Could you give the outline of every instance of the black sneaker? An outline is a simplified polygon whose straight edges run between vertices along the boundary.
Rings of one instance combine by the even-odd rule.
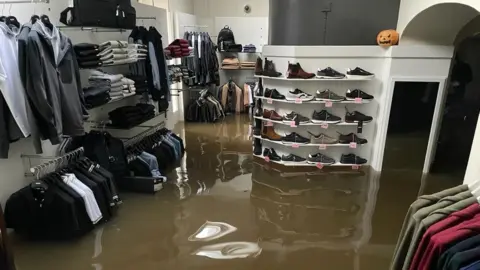
[[[328,67],[322,70],[318,69],[316,77],[320,79],[343,79],[346,77],[345,74],[343,74],[335,70],[330,67]]]
[[[271,161],[275,161],[280,162],[281,160],[281,158],[272,147],[269,151],[269,153],[268,157],[269,157]]]
[[[372,121],[373,119],[373,117],[369,116],[367,116],[357,111],[353,111],[355,112],[347,112],[345,118],[345,122],[350,123],[357,123],[362,122],[367,123]]]
[[[350,69],[347,70],[347,78],[350,79],[358,79],[356,80],[363,79],[370,79],[374,77],[375,75],[361,68],[357,67],[356,68],[352,70]]]
[[[313,116],[311,121],[314,123],[324,123],[333,124],[341,122],[342,119],[339,117],[329,113],[329,112],[325,110],[319,111],[321,112],[314,111]]]
[[[263,151],[263,156],[266,157],[270,154],[270,149],[269,148],[265,148]]]
[[[323,91],[317,90],[316,95],[316,100],[321,101],[325,101],[340,102],[345,100],[345,97],[340,96],[328,89]]]
[[[340,134],[339,136],[339,140],[338,140],[340,144],[344,144],[357,143],[358,145],[367,144],[368,142],[368,140],[358,137],[357,134],[353,133],[351,133],[346,135]]]
[[[347,100],[355,100],[356,98],[360,98],[364,100],[373,100],[374,98],[374,96],[368,94],[359,89],[356,89],[352,90],[348,89],[346,93],[346,96]]]
[[[367,160],[358,156],[357,156],[354,154],[350,154],[346,155],[342,155],[341,158],[340,162],[343,164],[360,165],[366,164],[367,162]]]
[[[303,137],[295,132],[291,132],[293,133],[287,135],[282,138],[282,143],[287,144],[306,144],[310,143],[310,140],[307,138]]]
[[[282,161],[287,162],[301,163],[305,163],[306,161],[306,159],[292,154],[291,154],[287,156],[283,155],[282,157]]]
[[[301,90],[297,88],[293,91],[290,91],[287,93],[286,100],[291,101],[301,100],[302,101],[310,101],[314,99],[314,96],[306,93]]]
[[[320,153],[312,155],[309,155],[307,162],[311,164],[315,164],[320,163],[324,165],[332,165],[336,163],[335,159],[329,157]]]
[[[285,98],[285,96],[279,93],[276,89],[272,89],[266,88],[265,91],[264,97],[271,98],[271,99],[284,100]]]
[[[291,112],[290,114],[287,114],[283,116],[283,122],[297,122],[301,124],[303,124],[310,123],[310,119],[299,114],[295,112]]]

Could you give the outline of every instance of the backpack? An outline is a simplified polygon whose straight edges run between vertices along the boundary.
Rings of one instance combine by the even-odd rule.
[[[223,29],[219,32],[217,42],[219,52],[220,51],[225,51],[228,46],[231,45],[235,44],[235,40],[233,32],[227,24]]]

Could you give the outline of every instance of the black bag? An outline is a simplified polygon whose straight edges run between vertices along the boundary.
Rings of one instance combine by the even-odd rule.
[[[235,40],[233,32],[227,24],[223,29],[219,32],[217,40],[218,50],[221,51],[225,51],[227,46],[235,44]]]
[[[135,28],[136,20],[136,10],[131,5],[130,0],[74,0],[74,6],[66,9],[61,13],[60,20],[63,24],[70,26],[104,27],[131,29]],[[70,18],[67,17],[70,12]]]
[[[226,44],[224,50],[227,52],[242,52],[243,46],[242,48],[242,44]]]

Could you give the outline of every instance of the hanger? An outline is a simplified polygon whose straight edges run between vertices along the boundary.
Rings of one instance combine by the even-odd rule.
[[[50,20],[48,16],[44,14],[40,17],[41,22],[48,28],[52,31],[53,31],[53,25]]]
[[[33,14],[30,19],[30,22],[33,24],[39,19],[41,18],[37,15],[36,14],[36,10],[37,2],[35,2],[35,4],[34,1],[35,0],[32,0],[31,4],[32,2],[32,4],[34,3],[34,8],[33,13]]]
[[[6,3],[4,1],[2,8],[2,13],[1,11],[2,16],[0,16],[0,20],[1,22],[5,22],[6,20],[6,16],[2,15],[4,14],[4,11]]]
[[[16,27],[16,28],[20,28],[20,24],[15,16],[11,16],[11,11],[12,5],[11,3],[9,10],[9,15],[10,16],[6,17],[5,22],[9,27],[12,25]]]

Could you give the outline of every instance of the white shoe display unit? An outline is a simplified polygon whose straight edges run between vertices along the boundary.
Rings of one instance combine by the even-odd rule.
[[[356,169],[363,166],[369,166],[372,155],[375,138],[376,119],[379,113],[377,97],[381,96],[382,82],[384,74],[384,55],[375,55],[376,50],[359,51],[352,47],[340,47],[322,46],[318,47],[286,46],[263,46],[263,61],[266,58],[274,63],[277,71],[282,73],[281,77],[254,76],[263,80],[263,94],[267,89],[275,89],[286,97],[289,91],[293,91],[297,88],[310,95],[316,96],[317,90],[322,91],[328,89],[338,95],[345,97],[347,90],[359,89],[375,97],[372,101],[359,99],[339,101],[318,100],[315,98],[309,101],[297,100],[277,99],[261,96],[255,96],[256,100],[262,100],[262,109],[273,110],[282,116],[293,111],[312,120],[313,112],[325,110],[334,115],[343,118],[339,123],[330,124],[319,121],[298,124],[291,122],[267,119],[262,116],[254,116],[255,121],[262,120],[262,126],[272,126],[277,134],[284,136],[294,132],[306,138],[310,138],[309,131],[315,134],[324,133],[331,137],[338,138],[338,132],[344,134],[354,133],[368,140],[367,144],[360,145],[352,144],[300,144],[269,140],[258,135],[253,136],[253,140],[261,140],[262,148],[262,154],[253,156],[264,160],[263,154],[264,148],[273,148],[280,157],[292,154],[307,159],[309,155],[320,153],[334,159],[335,163],[331,165],[304,162],[300,163],[266,160],[267,162],[276,163],[286,166],[317,167],[321,169],[329,166]],[[351,76],[339,79],[329,79],[316,77],[309,79],[287,79],[288,63],[294,64],[298,62],[306,72],[316,73],[318,69],[331,67],[337,71],[346,74],[348,69],[361,68],[376,75],[364,77]],[[344,121],[347,110],[351,112],[357,111],[373,118],[370,122],[364,123],[360,129],[358,123],[348,123]],[[342,154],[354,154],[367,160],[367,164],[340,164]]]

